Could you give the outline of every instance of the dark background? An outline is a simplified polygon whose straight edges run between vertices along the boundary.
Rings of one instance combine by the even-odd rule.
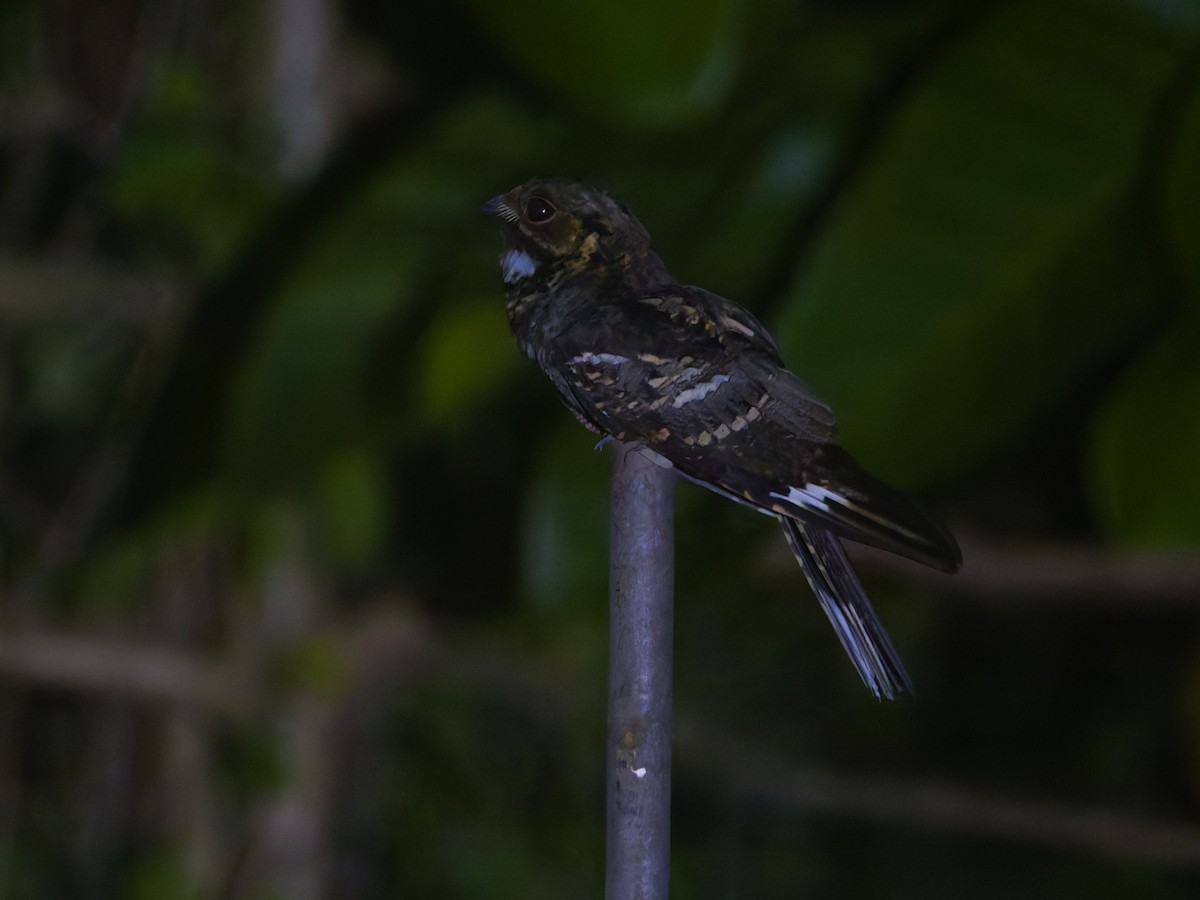
[[[375,0],[6,0],[0,7],[0,896],[7,898],[546,898],[602,896],[607,463],[510,338],[504,318],[495,225],[475,212],[486,199],[535,174],[579,177],[620,195],[646,224],[674,275],[744,303],[771,326],[790,365],[834,404],[848,448],[878,474],[923,498],[960,536],[966,564],[954,578],[851,547],[919,693],[882,705],[859,683],[771,521],[686,484],[678,488],[674,897],[1178,898],[1200,889],[1200,8],[1184,0],[826,2]]]

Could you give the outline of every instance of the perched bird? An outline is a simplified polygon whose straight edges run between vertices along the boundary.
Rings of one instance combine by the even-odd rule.
[[[864,471],[838,443],[835,418],[828,405],[784,365],[774,340],[756,318],[737,304],[697,287],[676,283],[653,248],[649,233],[623,205],[605,193],[572,181],[536,178],[490,200],[483,210],[498,217],[506,244],[501,256],[508,319],[522,351],[541,365],[569,409],[589,430],[642,447],[689,479],[731,499],[778,518],[789,545],[863,681],[877,697],[891,698],[912,686],[908,674],[843,551],[841,537],[869,544],[952,573],[962,562],[954,537],[906,498]]]

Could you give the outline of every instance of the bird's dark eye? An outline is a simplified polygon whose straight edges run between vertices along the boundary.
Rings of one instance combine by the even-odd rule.
[[[524,212],[527,220],[532,224],[544,224],[554,217],[557,211],[551,203],[543,198],[535,196],[527,201]]]

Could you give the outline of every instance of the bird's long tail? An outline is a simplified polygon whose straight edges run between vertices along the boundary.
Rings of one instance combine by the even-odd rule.
[[[790,517],[779,516],[784,533],[816,596],[829,618],[841,642],[865,683],[878,698],[892,699],[901,691],[913,692],[911,682],[898,654],[874,610],[837,537],[831,532],[817,525],[803,523]]]

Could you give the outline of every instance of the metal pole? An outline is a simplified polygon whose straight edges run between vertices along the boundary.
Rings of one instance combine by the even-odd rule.
[[[658,466],[628,445],[615,444],[610,497],[610,639],[608,689],[606,883],[605,900],[667,900],[669,886],[670,796],[673,627],[673,470]]]

